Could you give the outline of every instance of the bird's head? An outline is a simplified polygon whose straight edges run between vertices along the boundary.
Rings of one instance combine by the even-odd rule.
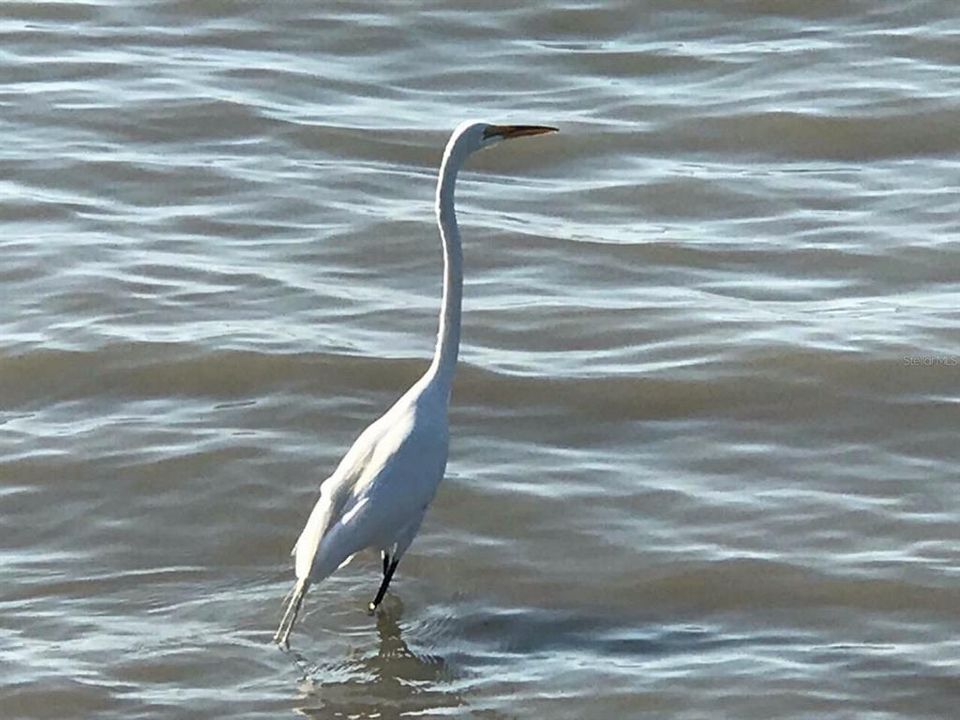
[[[537,125],[496,125],[483,122],[467,121],[460,124],[451,136],[448,146],[449,150],[455,146],[462,151],[465,155],[494,145],[504,140],[548,133],[557,132],[557,128]]]

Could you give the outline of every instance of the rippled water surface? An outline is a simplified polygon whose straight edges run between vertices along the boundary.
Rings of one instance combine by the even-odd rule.
[[[61,717],[574,718],[954,718],[960,703],[960,332],[960,18],[951,2],[734,1],[509,3],[99,2],[0,3],[0,714],[4,719]],[[422,373],[433,347],[441,258],[432,212],[434,174],[447,133],[465,117],[559,125],[560,134],[503,146],[474,158],[457,191],[467,268],[462,361],[454,390],[449,474],[379,616],[364,613],[378,582],[379,558],[365,556],[311,592],[289,655],[269,644],[292,573],[289,552],[323,479],[358,432]]]

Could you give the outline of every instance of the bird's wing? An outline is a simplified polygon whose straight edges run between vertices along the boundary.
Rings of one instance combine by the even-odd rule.
[[[419,516],[432,497],[443,471],[446,458],[446,427],[418,424],[415,407],[403,398],[395,406],[360,435],[343,459],[335,472],[322,485],[321,494],[295,546],[296,577],[326,576],[347,557],[360,550],[391,538],[415,516]]]
[[[331,488],[321,487],[321,495],[313,509],[294,547],[296,577],[304,578],[310,575],[321,542],[331,529],[336,526],[342,516],[351,514],[353,506],[357,505],[357,499],[350,494],[349,489],[331,482]]]
[[[352,507],[358,500],[355,490],[358,481],[362,476],[371,456],[375,450],[380,429],[374,424],[358,437],[333,474],[321,484],[320,495],[291,553],[295,558],[296,577],[305,578],[310,574],[317,551],[323,538],[345,513],[349,513]]]
[[[363,472],[354,484],[354,498],[343,506],[343,512],[333,517],[322,541],[322,554],[330,553],[332,559],[345,557],[367,547],[384,548],[397,543],[407,525],[417,527],[443,475],[446,459],[446,435],[444,427],[416,423],[413,413],[397,413],[379,436],[372,452],[366,460]]]

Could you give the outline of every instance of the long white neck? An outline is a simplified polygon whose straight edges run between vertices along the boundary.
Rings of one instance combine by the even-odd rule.
[[[428,372],[431,382],[437,382],[448,398],[457,362],[461,330],[461,312],[463,281],[463,260],[461,242],[454,208],[454,192],[457,173],[467,155],[452,139],[445,151],[439,174],[436,195],[436,210],[443,251],[443,289],[437,342],[433,361]]]

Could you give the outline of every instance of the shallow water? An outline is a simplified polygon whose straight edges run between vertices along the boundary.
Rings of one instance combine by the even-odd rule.
[[[948,2],[572,2],[545,9],[506,3],[425,3],[389,11],[374,3],[89,2],[0,4],[0,518],[0,705],[3,717],[521,717],[952,718],[960,701],[960,536],[956,431],[960,417],[960,219],[960,22]],[[289,553],[318,487],[355,435],[423,371],[434,343],[440,258],[431,209],[435,168],[448,132],[464,117],[557,124],[562,132],[475,157],[457,189],[467,268],[462,360],[454,393],[449,474],[378,618],[363,611],[377,584],[378,558],[366,555],[311,592],[289,655],[269,645],[292,574]]]

